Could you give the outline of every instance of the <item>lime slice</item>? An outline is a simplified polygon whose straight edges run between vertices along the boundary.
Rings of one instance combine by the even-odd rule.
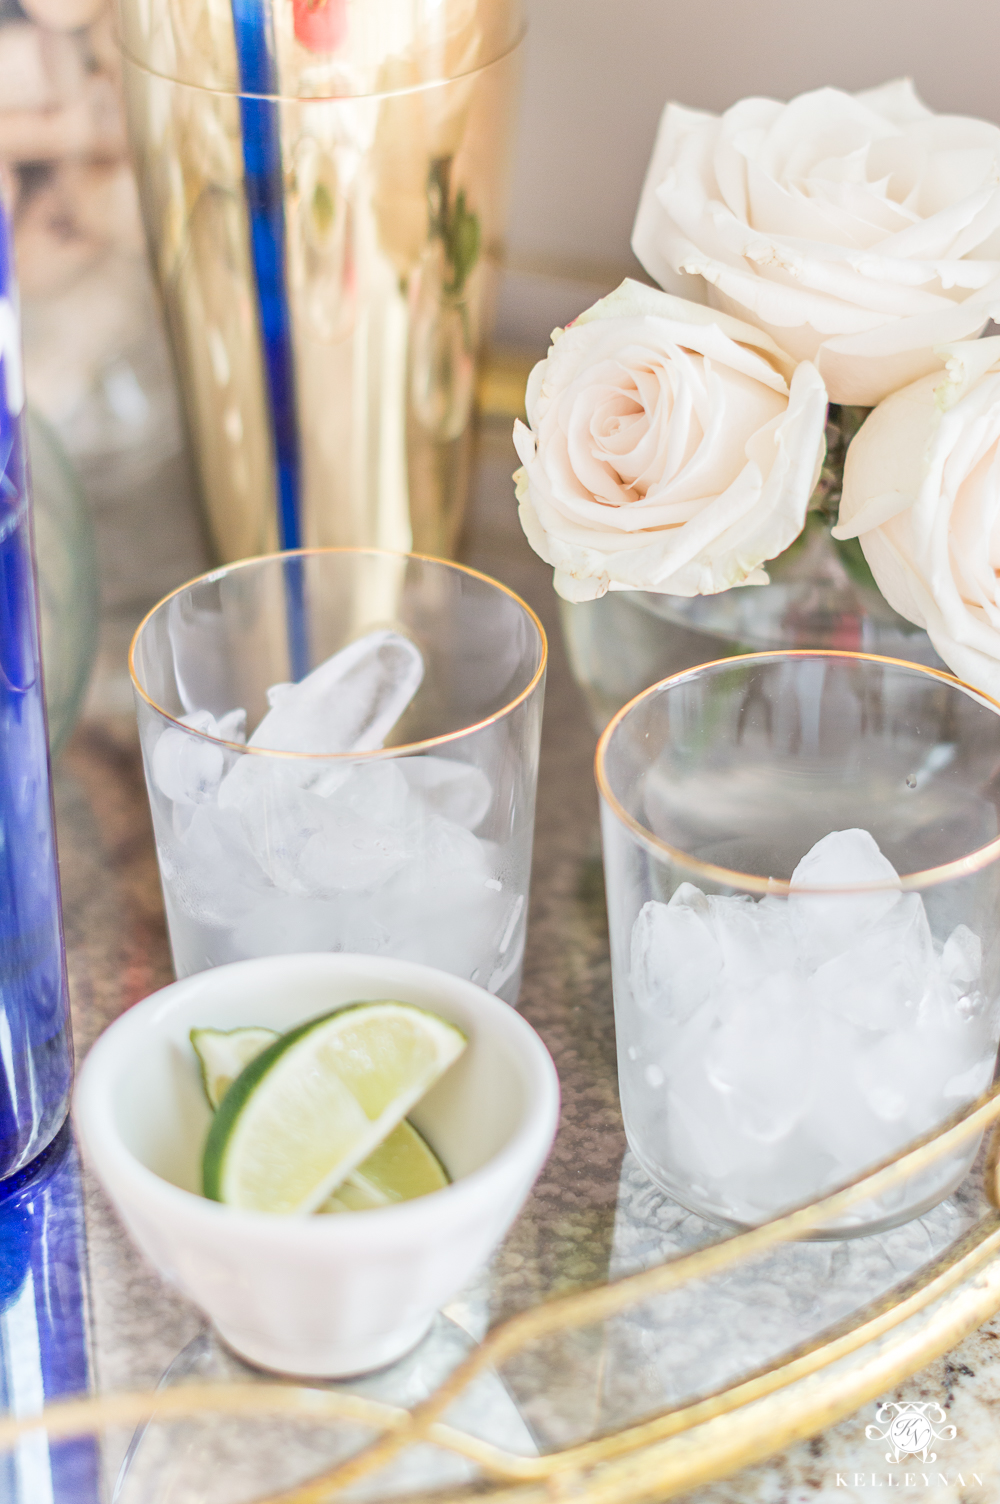
[[[209,1133],[203,1160],[203,1185],[205,1196],[241,1208],[287,1215],[313,1212],[348,1175],[366,1159],[465,1048],[465,1038],[457,1028],[435,1015],[408,1004],[386,1001],[354,1004],[308,1022],[280,1037],[245,1067],[220,1104]]]
[[[190,1040],[199,1061],[204,1089],[209,1103],[213,1110],[217,1109],[228,1088],[248,1063],[279,1038],[278,1032],[266,1028],[242,1027],[227,1032],[209,1028],[191,1029]]]
[[[372,1153],[345,1179],[318,1209],[319,1213],[336,1213],[373,1209],[426,1195],[447,1185],[449,1177],[441,1161],[416,1129],[405,1118]]]
[[[444,1166],[417,1130],[405,1118],[320,1206],[318,1212],[331,1213],[373,1209],[422,1196],[450,1183]],[[200,1064],[204,1088],[211,1107],[216,1110],[229,1087],[246,1065],[280,1037],[274,1030],[244,1026],[227,1032],[209,1028],[191,1029],[190,1038]]]

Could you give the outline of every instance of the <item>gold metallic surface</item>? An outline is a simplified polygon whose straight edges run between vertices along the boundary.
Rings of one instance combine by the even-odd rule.
[[[363,545],[451,556],[457,548],[472,465],[472,420],[479,355],[491,322],[500,259],[524,27],[520,0],[415,0],[345,0],[346,39],[332,54],[308,53],[291,34],[293,6],[274,7],[280,94],[270,97],[281,142],[285,271],[299,455],[300,542],[309,545]],[[164,307],[211,545],[220,562],[271,551],[279,545],[273,447],[245,191],[241,116],[230,6],[203,1],[123,2],[124,80],[129,127],[149,248]]]
[[[1000,1210],[1000,1123],[997,1124],[990,1139],[983,1171],[985,1192],[991,1205]]]
[[[489,352],[481,363],[477,385],[477,407],[482,416],[507,420],[511,425],[516,418],[525,419],[525,399],[527,380],[538,356],[506,349],[494,349]]]

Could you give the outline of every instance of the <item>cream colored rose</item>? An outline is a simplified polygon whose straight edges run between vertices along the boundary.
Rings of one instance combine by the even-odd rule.
[[[648,272],[670,292],[703,301],[760,326],[797,359],[814,361],[834,402],[868,406],[940,365],[933,347],[976,335],[1000,309],[1000,129],[979,120],[932,114],[904,79],[854,96],[826,87],[783,104],[767,99],[745,99],[720,116],[667,105],[636,214],[633,248]]]
[[[529,426],[515,423],[514,442],[523,467],[515,476],[522,526],[535,551],[555,567],[555,588],[569,600],[593,599],[611,589],[638,589],[687,596],[716,593],[736,585],[768,583],[762,563],[782,552],[800,533],[824,453],[826,391],[813,365],[791,363],[765,334],[733,319],[628,280],[562,331],[556,330],[548,356],[532,370],[525,399]]]
[[[1000,699],[1000,337],[959,343],[940,352],[947,373],[926,376],[885,400],[868,418],[848,449],[839,522],[834,537],[858,537],[877,584],[895,610],[927,631],[938,654],[959,677]]]

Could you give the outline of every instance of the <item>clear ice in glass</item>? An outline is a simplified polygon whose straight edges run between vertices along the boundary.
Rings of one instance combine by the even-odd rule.
[[[682,884],[668,902],[646,902],[632,929],[631,988],[642,1022],[636,1059],[645,1095],[644,1142],[655,1132],[670,1139],[662,1159],[682,1169],[697,1189],[745,1220],[759,1219],[856,1175],[926,1131],[988,1087],[995,1057],[993,1011],[977,986],[983,957],[980,939],[965,925],[958,925],[942,943],[933,938],[921,894],[902,892],[899,877],[867,830],[834,831],[815,844],[795,868],[787,898],[707,895],[691,884]],[[857,894],[822,890],[866,888]]]
[[[182,975],[226,960],[306,950],[352,950],[423,961],[500,990],[518,969],[524,941],[523,893],[516,874],[507,872],[501,847],[477,834],[494,800],[491,782],[480,767],[443,755],[414,755],[361,761],[244,755],[237,745],[288,753],[337,754],[380,749],[421,685],[424,669],[421,653],[409,639],[388,629],[371,632],[322,663],[297,684],[272,686],[263,718],[247,739],[245,711],[237,708],[218,718],[205,710],[192,711],[181,724],[204,734],[193,737],[178,724],[162,730],[151,754],[152,783],[171,803],[171,836],[159,852],[178,970]]]

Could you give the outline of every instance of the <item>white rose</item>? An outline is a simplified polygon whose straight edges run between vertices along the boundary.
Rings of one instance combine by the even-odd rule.
[[[854,95],[826,87],[785,103],[746,98],[720,116],[669,105],[664,112],[635,222],[633,249],[647,271],[669,291],[717,306],[760,327],[799,360],[814,360],[834,403],[872,406],[892,391],[941,366],[933,347],[976,335],[1000,309],[1000,129],[970,118],[933,115],[905,79]]]
[[[961,343],[939,352],[948,370],[923,378],[883,401],[868,418],[848,449],[839,521],[834,537],[858,537],[879,588],[896,611],[927,631],[938,654],[960,678],[1000,699],[1000,385],[1000,337]]]
[[[762,562],[781,553],[800,533],[825,450],[826,391],[813,365],[791,363],[767,336],[743,323],[628,280],[562,331],[555,331],[549,355],[531,373],[525,398],[529,427],[516,422],[513,439],[523,467],[515,476],[522,526],[535,551],[555,567],[555,587],[568,600],[592,599],[611,589],[639,589],[688,596],[715,593],[740,584],[767,584]]]

